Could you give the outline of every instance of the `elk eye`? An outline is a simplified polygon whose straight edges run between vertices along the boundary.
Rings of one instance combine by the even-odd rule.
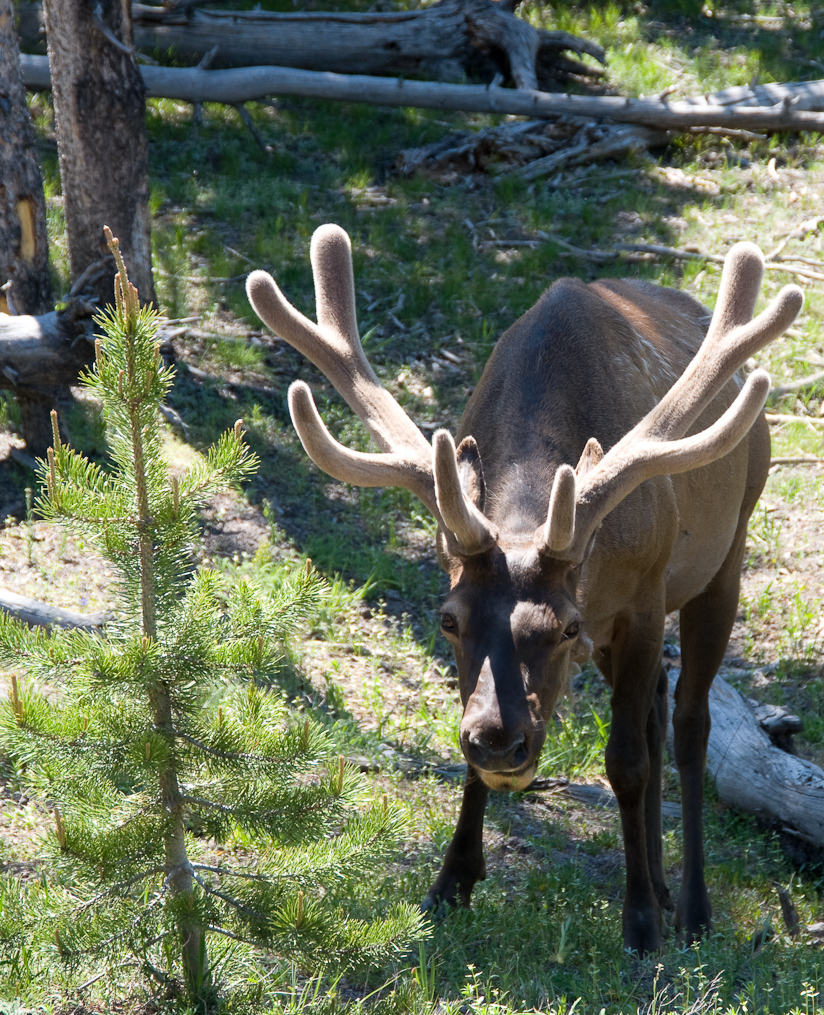
[[[457,623],[453,615],[446,613],[442,613],[440,619],[442,630],[449,633],[454,633],[457,629]]]
[[[570,640],[578,636],[580,629],[580,621],[574,621],[568,625],[564,632],[563,636],[564,640]]]

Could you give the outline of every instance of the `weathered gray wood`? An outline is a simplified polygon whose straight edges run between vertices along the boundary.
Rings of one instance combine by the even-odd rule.
[[[0,313],[0,386],[14,390],[28,388],[41,389],[45,386],[74,383],[79,370],[90,363],[93,352],[92,346],[83,336],[82,328],[79,336],[69,316],[55,312],[38,316],[27,315],[11,316]]]
[[[682,101],[691,105],[699,107],[706,104],[728,106],[740,105],[769,107],[787,101],[800,110],[809,110],[820,111],[824,110],[824,80],[801,82],[771,83],[756,85],[733,86],[705,96],[694,96]]]
[[[688,104],[604,96],[594,97],[518,89],[412,81],[400,79],[326,73],[275,67],[262,67],[209,71],[190,68],[141,67],[148,95],[200,103],[209,101],[235,104],[275,95],[292,95],[329,100],[476,112],[496,112],[540,118],[567,115],[610,119],[617,122],[634,123],[664,130],[687,130],[701,126],[766,131],[789,130],[824,131],[824,113],[797,110],[793,107],[694,107]],[[28,87],[39,91],[49,87],[48,65],[44,57],[22,56],[21,61],[24,81]]]
[[[84,613],[51,606],[0,587],[0,610],[30,626],[35,626],[92,629],[100,628],[108,618],[107,613]]]
[[[322,12],[202,11],[133,4],[134,45],[142,51],[173,51],[178,59],[196,61],[216,49],[209,66],[219,68],[255,65],[274,65],[343,73],[386,74],[428,73],[435,77],[459,77],[483,64],[490,77],[499,69],[521,87],[537,87],[538,64],[550,72],[601,73],[598,69],[578,64],[560,55],[567,50],[605,60],[601,47],[562,31],[538,30],[512,13],[511,6],[490,0],[443,0],[430,6],[409,11],[352,13]],[[38,5],[22,4],[18,5],[21,35],[32,48],[39,43]]]
[[[707,772],[714,779],[719,796],[726,804],[763,817],[777,820],[811,843],[824,846],[824,769],[777,748],[761,726],[753,706],[737,691],[721,677],[716,677],[710,692],[710,711],[712,723],[707,755]],[[674,692],[678,671],[671,670],[669,676],[671,697]]]

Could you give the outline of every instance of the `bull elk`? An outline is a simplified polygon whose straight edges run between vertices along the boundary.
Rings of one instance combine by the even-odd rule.
[[[248,278],[249,301],[265,323],[317,365],[361,419],[384,453],[358,453],[339,444],[325,428],[307,385],[297,380],[288,391],[292,419],[308,456],[333,478],[359,486],[401,486],[415,493],[438,520],[438,554],[451,586],[440,613],[442,631],[454,648],[464,709],[459,736],[468,767],[458,825],[426,904],[469,904],[473,885],[485,877],[482,832],[488,790],[519,790],[532,782],[549,721],[573,660],[591,655],[611,688],[612,719],[605,766],[620,808],[626,860],[624,945],[643,954],[662,946],[663,910],[672,908],[663,868],[661,822],[662,750],[667,714],[667,679],[661,662],[665,615],[680,610],[682,663],[673,718],[675,755],[681,785],[684,846],[683,880],[674,920],[688,941],[710,927],[711,908],[705,883],[702,832],[702,783],[710,721],[707,693],[725,652],[736,613],[747,523],[766,479],[770,457],[769,433],[761,411],[771,382],[762,369],[743,382],[736,373],[753,353],[781,335],[799,313],[803,298],[798,287],[787,286],[757,318],[752,317],[763,274],[762,253],[752,244],[738,243],[727,256],[714,314],[684,293],[637,280],[559,280],[501,337],[462,416],[457,444],[445,429],[435,433],[431,445],[377,378],[362,351],[356,319],[350,240],[341,228],[329,224],[316,230],[311,246],[318,324],[291,307],[269,274],[256,270]]]

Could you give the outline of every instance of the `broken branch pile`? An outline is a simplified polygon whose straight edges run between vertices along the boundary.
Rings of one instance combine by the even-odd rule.
[[[575,117],[561,116],[556,119],[509,123],[475,132],[466,131],[456,132],[431,145],[402,151],[396,159],[396,168],[407,177],[422,169],[440,184],[449,184],[464,178],[467,173],[516,171],[519,176],[529,179],[565,168],[666,144],[669,136],[666,132],[624,124],[595,123]]]

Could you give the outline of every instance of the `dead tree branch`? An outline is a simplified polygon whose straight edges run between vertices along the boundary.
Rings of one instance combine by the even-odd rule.
[[[195,103],[211,101],[234,105],[274,95],[291,95],[340,101],[476,112],[496,112],[540,118],[567,116],[602,118],[664,130],[685,131],[700,127],[721,127],[762,131],[824,131],[824,113],[799,110],[782,104],[772,107],[697,107],[684,103],[668,103],[656,100],[601,96],[595,97],[488,86],[449,84],[360,75],[345,75],[276,67],[257,67],[206,71],[193,68],[141,67],[148,96],[171,98]],[[25,86],[36,91],[50,88],[47,58],[24,55],[20,61]]]
[[[54,626],[69,628],[95,629],[100,627],[106,622],[108,615],[104,613],[84,614],[74,611],[50,606],[42,602],[12,592],[6,589],[0,588],[0,610],[28,625],[49,627]]]

